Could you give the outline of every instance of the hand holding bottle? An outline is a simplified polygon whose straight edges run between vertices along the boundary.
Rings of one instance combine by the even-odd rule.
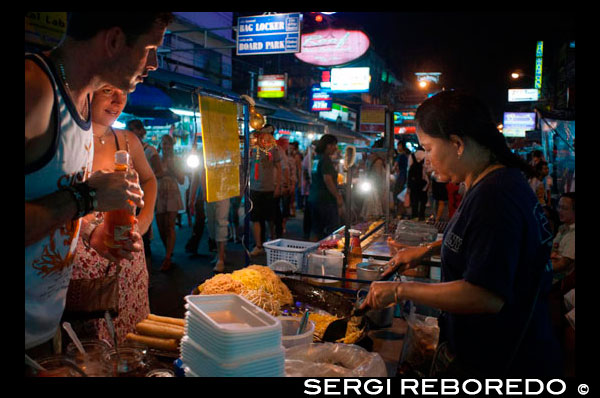
[[[121,171],[112,172],[105,170],[101,170],[92,174],[87,181],[88,185],[96,191],[97,208],[94,210],[103,212],[118,209],[126,208],[134,212],[136,207],[144,207],[143,193],[139,184],[137,173],[133,170],[129,172],[119,172]]]
[[[121,248],[111,248],[105,245],[106,224],[103,222],[95,229],[90,238],[90,246],[99,254],[111,261],[118,262],[122,259],[133,260],[133,253],[142,251],[143,247],[143,242],[142,237],[139,232],[135,229],[129,232],[129,239],[121,241]]]

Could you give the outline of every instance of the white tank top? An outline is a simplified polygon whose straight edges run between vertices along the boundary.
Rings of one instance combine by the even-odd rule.
[[[72,221],[53,231],[37,242],[25,247],[25,349],[29,349],[52,339],[58,328],[64,309],[67,289],[71,275],[73,258],[79,233],[80,220]],[[39,161],[25,168],[25,201],[33,200],[57,191],[62,187],[86,180],[92,171],[93,151],[93,138],[91,126],[91,110],[87,122],[81,119],[64,86],[60,80],[54,67],[43,55],[26,54],[26,59],[32,60],[48,75],[53,87],[55,96],[53,114],[57,125],[52,147]],[[88,110],[90,105],[88,96]]]

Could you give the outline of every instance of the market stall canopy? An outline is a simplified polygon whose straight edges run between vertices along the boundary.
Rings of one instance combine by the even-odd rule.
[[[370,140],[362,134],[354,131],[340,124],[334,122],[330,122],[326,121],[327,127],[327,133],[331,134],[337,137],[339,141],[348,143],[360,146],[369,146]]]
[[[147,119],[144,123],[147,126],[165,126],[170,125],[176,123],[180,121],[180,116],[172,112],[168,109],[152,109],[145,107],[128,106],[122,112],[133,115],[137,117]]]
[[[156,87],[141,83],[136,86],[136,90],[129,94],[127,105],[129,107],[154,109],[159,108],[167,109],[173,106],[171,98],[163,91]]]
[[[197,76],[190,76],[162,69],[158,69],[155,71],[151,72],[148,78],[148,82],[154,82],[155,85],[161,84],[169,88],[166,93],[172,100],[174,106],[183,108],[187,108],[191,110],[195,107],[197,108],[197,99],[192,100],[191,93],[196,89],[220,96],[238,100],[240,97],[238,94],[228,89],[222,87],[203,77]]]
[[[306,132],[312,133],[323,134],[325,133],[325,124],[307,116],[304,116],[294,112],[291,110],[279,105],[274,105],[261,101],[256,101],[256,107],[258,111],[263,110],[267,116],[267,123],[271,124],[278,129]]]

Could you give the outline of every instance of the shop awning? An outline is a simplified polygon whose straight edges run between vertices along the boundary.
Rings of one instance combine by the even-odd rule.
[[[308,133],[325,134],[325,125],[319,121],[304,116],[292,111],[292,110],[279,105],[274,105],[261,101],[256,101],[256,107],[259,112],[263,112],[267,119],[267,123],[272,124],[277,129],[305,132]]]
[[[330,122],[326,122],[327,124],[327,133],[336,136],[339,141],[355,145],[365,146],[369,144],[370,140],[366,137],[361,134],[350,129],[342,125]]]
[[[138,108],[146,108],[151,109],[160,108],[167,109],[172,107],[173,100],[162,90],[156,87],[146,84],[141,83],[136,86],[136,90],[129,94],[128,99],[127,106]]]
[[[153,109],[145,107],[141,107],[131,106],[128,104],[125,108],[123,112],[129,114],[133,115],[138,118],[149,119],[144,122],[145,125],[162,126],[170,125],[176,123],[180,121],[180,116],[172,112],[168,109]]]
[[[159,69],[149,74],[148,81],[159,82],[166,87],[170,87],[166,91],[167,95],[171,98],[175,107],[187,108],[191,110],[198,105],[195,98],[192,103],[192,92],[196,89],[219,96],[235,99],[239,99],[239,95],[232,91],[222,87],[205,78],[197,76],[189,76],[163,69]]]

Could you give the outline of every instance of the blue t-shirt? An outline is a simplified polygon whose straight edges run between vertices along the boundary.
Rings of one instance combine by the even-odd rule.
[[[552,267],[549,259],[552,246],[552,234],[543,210],[524,177],[518,169],[500,168],[487,175],[466,194],[445,232],[441,253],[443,281],[447,282],[462,279],[496,293],[504,299],[505,304],[499,313],[470,315],[444,313],[440,319],[441,339],[447,340],[452,351],[467,364],[492,376],[504,376],[503,372],[514,349],[530,312],[537,287],[541,284],[541,288],[530,324],[508,375],[543,376],[560,375],[559,346],[552,329],[549,312],[548,297],[552,279]]]

